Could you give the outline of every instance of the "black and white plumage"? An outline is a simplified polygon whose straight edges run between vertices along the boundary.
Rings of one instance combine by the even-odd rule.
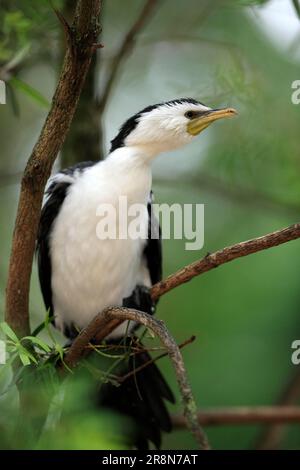
[[[150,232],[152,222],[158,231],[157,221],[150,216],[152,200],[151,186],[152,182],[151,163],[154,157],[162,152],[177,148],[189,142],[212,122],[220,118],[233,115],[234,109],[213,110],[192,99],[180,99],[148,107],[128,120],[121,128],[119,133],[112,141],[111,151],[106,160],[97,163],[85,162],[58,173],[50,179],[46,190],[37,240],[38,265],[41,288],[46,308],[54,317],[54,324],[68,337],[72,338],[93,319],[98,312],[109,306],[122,305],[153,313],[154,307],[148,289],[162,278],[161,238],[135,239],[130,238],[100,239],[96,236],[98,219],[97,208],[102,204],[109,204],[119,210],[119,198],[126,195],[128,205],[141,204],[148,208],[141,221],[145,233]],[[146,448],[150,439],[156,446],[160,445],[160,430],[169,431],[171,424],[164,400],[174,401],[173,395],[156,366],[153,364],[117,388],[109,384],[102,387],[99,402],[133,417],[139,428],[134,444],[140,448]],[[121,325],[108,337],[112,342],[119,341],[125,333],[127,325]],[[149,354],[139,354],[135,363],[125,364],[131,369],[149,360]]]

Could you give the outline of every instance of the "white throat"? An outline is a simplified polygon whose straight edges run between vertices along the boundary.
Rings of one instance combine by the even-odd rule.
[[[132,147],[125,146],[119,148],[112,152],[102,164],[108,174],[107,177],[112,180],[119,194],[126,195],[131,203],[146,203],[149,197],[149,194],[151,190],[152,180],[151,163],[156,154],[152,149],[138,146]]]
[[[146,145],[140,144],[138,145],[127,145],[118,148],[108,155],[107,159],[117,161],[118,165],[127,166],[128,168],[132,168],[138,166],[151,165],[152,161],[158,154],[162,152],[160,145]]]

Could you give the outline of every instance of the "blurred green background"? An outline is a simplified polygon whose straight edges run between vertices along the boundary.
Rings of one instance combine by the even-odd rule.
[[[154,187],[156,202],[205,203],[205,246],[200,252],[185,251],[184,240],[164,240],[164,276],[216,249],[272,231],[298,221],[300,209],[299,106],[292,105],[292,81],[299,79],[300,20],[291,0],[249,1],[159,0],[151,17],[138,36],[132,51],[121,66],[102,117],[94,113],[93,120],[97,127],[103,126],[103,144],[106,154],[111,139],[126,118],[149,104],[186,96],[193,97],[211,106],[231,105],[238,109],[240,117],[211,127],[188,147],[159,157],[154,165]],[[238,260],[214,270],[171,292],[161,299],[157,313],[180,343],[194,334],[198,339],[182,351],[198,407],[273,404],[298,367],[291,365],[291,342],[300,337],[300,258],[299,241],[294,242]],[[20,175],[39,133],[53,94],[64,46],[61,28],[48,2],[33,0],[28,2],[0,1],[0,78],[7,81],[7,105],[0,105],[0,136],[1,148],[0,171],[0,219],[1,235],[0,300],[2,313],[12,233],[18,198]],[[106,0],[104,5],[101,23],[103,28],[101,39],[104,47],[99,53],[96,74],[95,93],[100,93],[119,46],[144,4],[143,0]],[[214,449],[244,449],[254,447],[260,431],[258,426],[226,426],[206,428]],[[36,326],[45,316],[35,265],[32,278],[31,303],[32,325]],[[194,440],[186,430],[164,437],[163,449],[195,449]],[[300,448],[299,426],[292,425],[281,443],[282,448]],[[177,386],[169,360],[163,359],[160,364],[175,391]],[[82,442],[76,436],[73,441],[74,448],[89,447],[89,438],[82,432]],[[105,419],[100,415],[104,444],[108,449]],[[63,10],[71,6],[61,0],[54,3]],[[84,149],[86,161],[91,158],[87,144]],[[97,428],[91,416],[87,429]],[[116,418],[116,429],[122,429],[122,423]],[[171,412],[181,410],[178,404]]]

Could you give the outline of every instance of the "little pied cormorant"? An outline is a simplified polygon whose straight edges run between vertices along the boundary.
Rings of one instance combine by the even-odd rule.
[[[178,148],[192,141],[194,137],[216,120],[234,115],[236,111],[232,108],[212,109],[193,99],[185,98],[149,106],[126,121],[111,143],[110,153],[106,159],[97,163],[85,162],[59,172],[49,179],[42,210],[37,241],[39,279],[46,309],[54,316],[54,325],[71,339],[107,306],[127,306],[153,314],[155,306],[151,300],[149,289],[153,284],[161,280],[162,272],[161,242],[159,238],[137,239],[100,239],[96,237],[97,208],[101,203],[108,203],[117,209],[120,196],[127,196],[128,205],[138,203],[147,206],[143,223],[148,232],[151,224],[159,224],[151,217],[152,191],[151,162],[158,154]],[[159,448],[161,439],[161,431],[170,431],[171,424],[164,400],[174,401],[173,395],[155,364],[151,364],[134,376],[126,380],[118,388],[111,384],[104,384],[101,388],[99,402],[133,418],[137,431],[133,444],[139,448],[147,448],[150,440]],[[149,360],[149,355],[144,353],[136,355],[135,361],[130,361],[123,368],[135,368]],[[123,323],[108,337],[111,342],[119,341],[124,336],[127,325]]]

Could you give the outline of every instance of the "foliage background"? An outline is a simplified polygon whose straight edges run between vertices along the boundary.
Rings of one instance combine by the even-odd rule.
[[[299,77],[299,31],[288,49],[283,36],[272,42],[260,18],[261,9],[277,1],[245,1],[163,0],[139,36],[133,51],[122,67],[103,117],[106,150],[117,129],[126,118],[148,104],[190,95],[212,106],[230,105],[239,109],[239,118],[212,126],[186,149],[160,156],[154,165],[154,188],[157,202],[205,203],[205,245],[201,252],[185,251],[183,241],[164,241],[164,271],[166,275],[202,256],[226,245],[263,234],[297,221],[300,210],[299,108],[291,103],[291,83]],[[295,242],[235,261],[169,293],[161,299],[157,313],[166,323],[179,342],[194,334],[198,340],[184,350],[186,364],[199,407],[273,404],[296,367],[291,364],[291,343],[300,336],[299,308],[300,302],[299,286],[300,266],[299,243]],[[61,28],[48,2],[33,0],[26,2],[15,0],[0,3],[0,77],[8,82],[7,105],[0,105],[0,136],[1,148],[0,171],[0,225],[1,229],[0,304],[3,313],[6,277],[19,187],[18,182],[28,156],[41,128],[55,86],[63,45]],[[101,446],[107,448],[120,445],[115,434],[121,435],[127,424],[118,418],[100,414],[95,421],[93,410],[80,410],[82,431],[78,437],[66,417],[58,439],[47,443],[48,447],[85,448]],[[143,5],[142,0],[107,0],[104,4],[102,41],[105,47],[100,51],[97,90],[101,88],[119,44]],[[228,426],[206,430],[214,448],[232,449],[253,447],[260,428],[254,426]],[[34,266],[31,296],[32,323],[35,327],[45,315]],[[165,437],[163,448],[194,448],[193,438],[183,431]],[[9,418],[7,405],[18,406],[13,391],[10,397],[0,396],[1,428]],[[299,448],[299,426],[293,425],[282,443],[282,448]],[[159,363],[175,391],[175,378],[167,359]],[[107,433],[107,426],[112,426],[112,433]],[[54,3],[63,8],[62,0]],[[75,414],[72,406],[71,425]],[[1,384],[8,380],[6,372]],[[291,21],[296,12],[291,9]],[[3,437],[2,447],[8,445]],[[92,435],[100,438],[93,442]]]

